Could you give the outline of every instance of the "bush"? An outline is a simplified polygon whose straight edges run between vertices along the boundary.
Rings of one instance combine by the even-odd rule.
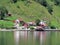
[[[15,3],[18,1],[16,0],[11,0]]]
[[[29,6],[32,2],[30,0],[26,0],[25,2],[25,6],[29,7]]]
[[[0,20],[0,28],[7,28],[11,29],[14,25],[14,23],[9,21],[6,21]]]
[[[48,12],[52,15],[53,10],[52,5],[47,4],[49,5],[47,5]]]
[[[34,28],[34,26],[30,26],[30,29],[33,30]]]
[[[40,20],[38,18],[36,21],[36,25],[39,26]]]
[[[47,7],[47,3],[46,0],[33,0],[39,3],[45,7]]]
[[[7,14],[8,14],[8,10],[3,6],[0,6],[0,18],[2,21]]]
[[[20,6],[17,6],[17,8],[20,8]]]
[[[60,5],[60,0],[54,0],[55,5]]]
[[[56,29],[56,27],[54,26],[50,26],[51,29]]]

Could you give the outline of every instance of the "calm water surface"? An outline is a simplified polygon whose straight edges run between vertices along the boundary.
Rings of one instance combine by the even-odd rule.
[[[0,45],[60,45],[60,32],[56,31],[0,31]]]

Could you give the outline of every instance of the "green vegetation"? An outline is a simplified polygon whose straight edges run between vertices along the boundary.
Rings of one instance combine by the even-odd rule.
[[[46,0],[33,0],[35,1],[46,7],[47,7],[47,4]]]
[[[38,18],[36,21],[36,25],[40,26],[39,25],[40,21]]]
[[[55,27],[60,28],[60,20],[59,19],[60,18],[60,6],[59,5],[57,6],[57,5],[55,5],[54,0],[52,1],[51,0],[45,0],[47,7],[45,7],[39,3],[33,0],[30,0],[28,1],[28,0],[16,0],[16,3],[12,3],[12,1],[15,1],[15,0],[5,0],[3,1],[3,0],[0,0],[0,5],[3,5],[8,10],[8,13],[11,13],[12,15],[11,17],[6,17],[8,20],[11,20],[9,22],[12,22],[14,20],[18,18],[22,18],[25,22],[28,22],[28,21],[36,21],[36,19],[40,19],[40,20],[46,20],[48,25],[50,26],[50,25],[54,25]],[[44,2],[44,0],[41,1]],[[49,6],[49,5],[51,5]],[[51,11],[53,11],[51,12]],[[52,13],[50,14],[50,13]],[[8,23],[8,21],[7,22]],[[52,14],[52,15],[51,14]]]
[[[7,9],[3,6],[0,6],[0,19],[3,20],[6,14],[7,16],[8,12]]]
[[[15,3],[18,1],[16,0],[11,0]]]
[[[60,5],[60,0],[54,0],[55,5]]]
[[[6,21],[0,20],[0,28],[6,28],[11,29],[13,26],[13,22],[9,21]]]

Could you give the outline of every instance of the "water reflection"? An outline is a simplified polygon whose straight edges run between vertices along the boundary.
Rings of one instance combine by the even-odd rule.
[[[60,32],[56,31],[44,31],[42,32],[43,31],[38,32],[40,31],[9,31],[11,32],[7,31],[9,32],[4,31],[0,31],[0,45],[60,45],[60,41],[59,43],[60,39]]]
[[[13,37],[14,33],[12,32],[6,32],[2,31],[2,33],[0,30],[0,45],[14,45],[14,35]]]
[[[14,34],[15,45],[19,45],[19,37],[20,39],[19,35],[19,31],[15,31]]]

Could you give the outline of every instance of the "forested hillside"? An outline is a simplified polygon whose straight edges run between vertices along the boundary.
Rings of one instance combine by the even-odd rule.
[[[28,22],[28,21],[36,21],[37,19],[44,20],[47,22],[48,25],[50,26],[54,26],[58,28],[60,28],[60,0],[0,0],[0,13],[1,13],[1,10],[2,10],[2,14],[0,14],[0,19],[6,18],[5,19],[11,20],[10,21],[8,21],[10,24],[7,23],[7,24],[4,23],[4,22],[7,22],[7,21],[2,21],[0,20],[0,25],[2,25],[1,23],[3,22],[4,25],[7,25],[8,28],[8,25],[12,24],[13,25],[13,23],[11,21],[12,21],[18,18],[22,18],[25,22]],[[7,14],[11,14],[12,16],[7,16]],[[8,25],[7,24],[8,24]]]

